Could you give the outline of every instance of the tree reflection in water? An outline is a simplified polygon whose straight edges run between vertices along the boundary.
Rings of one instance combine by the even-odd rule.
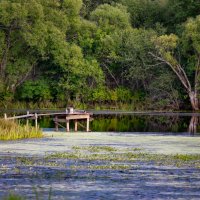
[[[96,132],[119,132],[148,133],[148,132],[152,133],[171,134],[175,135],[180,134],[186,134],[191,135],[200,136],[200,115],[197,113],[160,113],[156,114],[152,113],[141,114],[94,114],[93,116],[94,120],[90,123],[90,130]],[[44,130],[54,130],[55,126],[52,117],[47,116],[39,118],[38,122],[41,128],[44,128]],[[85,127],[86,125],[84,121],[80,121],[79,128],[82,132],[86,129],[81,127]],[[71,128],[74,128],[74,124],[71,122]],[[26,123],[26,121],[21,120],[20,123]],[[30,120],[30,123],[35,122],[32,120]]]
[[[197,133],[197,129],[199,121],[199,117],[197,116],[192,116],[189,124],[188,131],[189,133],[193,134]]]

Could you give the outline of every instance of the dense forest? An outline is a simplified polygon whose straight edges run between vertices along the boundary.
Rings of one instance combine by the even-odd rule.
[[[60,107],[68,105],[93,107],[108,108],[117,107],[122,109],[145,110],[199,110],[200,105],[200,1],[195,0],[75,0],[0,0],[0,108],[21,107],[51,107],[55,106]]]

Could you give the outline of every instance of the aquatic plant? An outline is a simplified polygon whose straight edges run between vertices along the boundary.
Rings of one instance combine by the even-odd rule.
[[[36,128],[29,125],[21,125],[18,123],[14,121],[2,119],[0,119],[0,140],[13,140],[29,138],[41,138],[43,135],[41,130]]]
[[[87,169],[92,170],[127,170],[131,168],[133,166],[129,165],[121,164],[122,165],[116,164],[108,164],[106,165],[85,165],[87,166],[83,165],[84,166],[77,165],[73,165],[72,164],[71,169],[80,170],[82,169],[83,170]]]
[[[3,200],[22,200],[26,199],[16,194],[12,194],[12,193],[7,196],[8,197],[3,198]]]
[[[200,164],[200,154],[178,154],[174,155],[156,154],[149,153],[140,148],[126,148],[120,149],[108,146],[74,146],[73,148],[72,146],[72,151],[64,152],[59,152],[47,155],[46,155],[45,159],[48,160],[60,159],[79,160],[87,160],[88,162],[93,161],[104,161],[111,162],[109,161],[116,162],[135,162],[139,161],[148,162],[153,162],[158,165],[170,165],[178,167],[183,166],[193,166],[198,168],[200,167],[199,162]]]
[[[114,147],[108,146],[81,146],[83,147],[77,146],[73,146],[72,149],[75,150],[86,150],[90,152],[100,152],[104,151],[111,152],[116,151],[118,150]]]

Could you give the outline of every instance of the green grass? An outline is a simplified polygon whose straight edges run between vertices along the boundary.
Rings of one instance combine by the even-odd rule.
[[[43,137],[42,131],[40,129],[36,129],[36,128],[29,125],[21,125],[16,122],[10,120],[0,119],[0,140],[15,140],[29,138],[39,138]]]

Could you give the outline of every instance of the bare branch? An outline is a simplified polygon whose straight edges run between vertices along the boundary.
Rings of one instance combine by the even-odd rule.
[[[187,76],[185,72],[181,66],[180,65],[174,66],[166,60],[165,59],[150,52],[148,53],[153,56],[155,59],[165,63],[172,69],[179,79],[185,88],[188,93],[190,93],[192,89],[191,90],[191,85]]]
[[[104,67],[106,68],[110,75],[113,79],[118,87],[119,87],[119,85],[115,77],[112,73],[110,69],[105,65],[107,64],[103,64]]]
[[[35,67],[36,63],[34,63],[28,72],[14,85],[12,89],[13,91],[23,83],[25,82],[23,81],[26,81],[28,77],[31,73]]]

